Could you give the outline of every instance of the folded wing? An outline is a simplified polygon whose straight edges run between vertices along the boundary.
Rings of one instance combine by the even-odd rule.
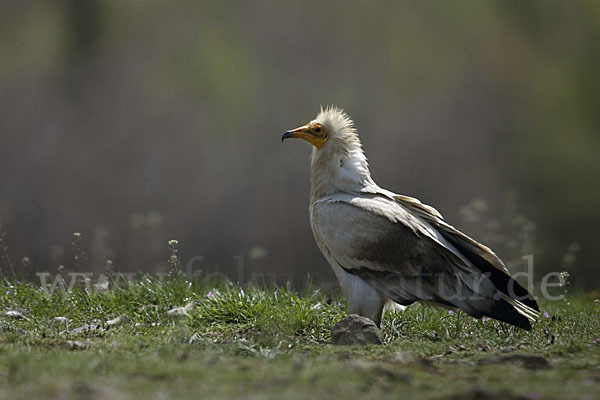
[[[361,278],[389,298],[404,306],[415,301],[431,302],[451,307],[456,307],[475,317],[488,316],[530,330],[529,320],[535,318],[538,307],[531,295],[510,277],[502,261],[490,250],[444,222],[440,214],[434,209],[412,198],[384,193],[361,193],[360,195],[344,194],[323,198],[313,204],[314,229],[329,254],[344,270]]]

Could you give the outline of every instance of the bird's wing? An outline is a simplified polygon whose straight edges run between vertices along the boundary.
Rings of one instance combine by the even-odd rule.
[[[419,216],[438,231],[449,242],[465,256],[470,262],[484,273],[488,273],[491,279],[501,292],[519,298],[521,302],[539,312],[539,307],[531,294],[524,288],[511,278],[508,270],[499,257],[489,248],[466,235],[444,221],[440,213],[432,207],[423,204],[417,199],[411,197],[394,194],[393,198],[411,212]]]
[[[410,211],[422,218],[436,228],[441,231],[442,235],[452,243],[459,242],[466,242],[459,247],[467,246],[470,252],[474,252],[488,262],[494,267],[504,272],[509,272],[504,264],[490,248],[474,240],[445,222],[441,214],[434,208],[425,204],[421,203],[418,199],[407,196],[394,194],[392,197]]]
[[[479,317],[486,315],[527,328],[530,324],[513,306],[502,299],[492,281],[437,229],[420,214],[426,212],[442,221],[440,215],[436,216],[426,205],[416,206],[417,212],[400,202],[385,195],[362,193],[358,194],[338,194],[315,201],[312,206],[313,229],[330,257],[348,272],[357,275],[388,297],[401,304],[409,304],[415,301],[431,301],[460,308],[471,315]]]

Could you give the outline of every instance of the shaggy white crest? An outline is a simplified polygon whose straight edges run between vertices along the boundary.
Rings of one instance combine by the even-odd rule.
[[[367,187],[376,186],[370,175],[367,159],[365,155],[353,121],[342,109],[331,106],[321,110],[313,122],[321,124],[329,133],[329,138],[326,144],[320,149],[314,148],[311,159],[311,197],[316,198],[333,194],[339,192],[359,192]]]

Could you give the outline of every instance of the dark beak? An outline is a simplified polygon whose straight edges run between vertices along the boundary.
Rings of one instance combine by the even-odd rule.
[[[288,131],[284,133],[281,139],[282,141],[282,142],[286,139],[291,138],[295,138],[296,136],[294,132],[292,131]]]

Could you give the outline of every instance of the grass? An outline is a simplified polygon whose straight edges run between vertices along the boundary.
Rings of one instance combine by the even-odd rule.
[[[385,398],[462,399],[466,398],[591,399],[600,397],[600,343],[593,342],[600,337],[600,306],[581,295],[565,301],[542,304],[548,316],[535,323],[532,332],[527,332],[490,320],[475,320],[459,312],[450,314],[445,310],[417,306],[385,315],[382,328],[385,345],[338,347],[329,344],[331,327],[345,315],[343,300],[314,291],[299,294],[287,288],[244,288],[226,283],[193,285],[180,278],[162,282],[145,277],[127,286],[94,292],[80,288],[65,292],[58,290],[51,294],[32,284],[0,282],[0,398],[141,398],[145,399],[182,398]]]

